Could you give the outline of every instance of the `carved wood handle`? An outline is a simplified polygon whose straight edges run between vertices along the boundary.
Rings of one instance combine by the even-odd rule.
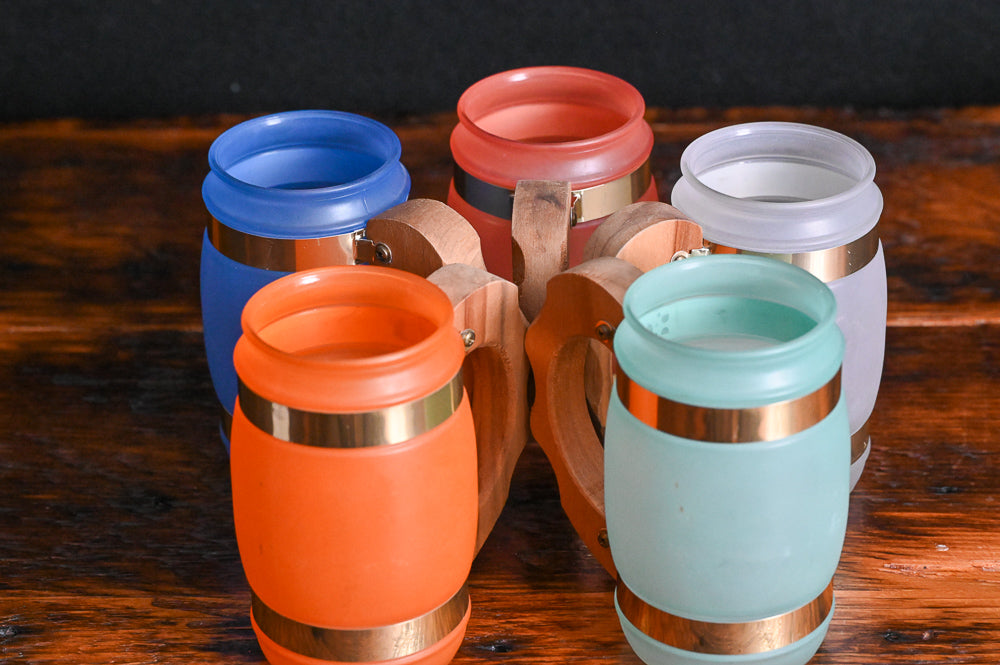
[[[545,299],[546,285],[550,278],[568,268],[572,202],[569,182],[521,180],[517,183],[514,196],[511,231],[512,239],[512,269],[513,281],[519,287],[521,308],[529,321],[534,320],[540,310]]]
[[[593,340],[611,349],[613,334],[623,317],[622,304],[626,290],[642,272],[671,260],[677,252],[702,247],[701,228],[681,217],[679,211],[663,203],[637,203],[622,209],[604,221],[587,243],[584,263],[549,279],[544,306],[526,333],[525,346],[535,378],[536,398],[530,414],[531,431],[546,454],[556,475],[562,506],[581,539],[610,574],[616,574],[607,539],[604,505],[603,448],[594,420],[604,421],[612,379],[610,356],[594,361]],[[587,403],[599,405],[594,415]]]
[[[464,217],[443,203],[428,199],[411,199],[386,211],[366,223],[365,236],[388,252],[387,259],[377,260],[379,264],[397,268],[425,277],[445,264],[460,263],[485,270],[479,237],[475,230]]]
[[[519,308],[517,286],[486,271],[478,235],[466,219],[445,204],[433,200],[413,199],[393,208],[367,223],[365,236],[373,242],[384,245],[389,260],[381,263],[426,277],[445,291],[455,307],[455,325],[466,341],[466,359],[463,365],[463,374],[476,430],[479,486],[479,523],[476,547],[477,554],[491,531],[505,504],[514,467],[527,441],[527,392],[528,364],[524,349],[524,336],[527,323]]]
[[[524,349],[524,337],[527,324],[518,306],[518,290],[512,283],[480,269],[463,264],[449,264],[429,275],[429,280],[442,288],[451,299],[455,309],[455,325],[463,334],[466,345],[466,359],[463,365],[464,383],[470,398],[477,439],[479,494],[479,522],[476,551],[481,548],[505,505],[514,468],[528,438],[527,411],[527,390],[528,364]]]

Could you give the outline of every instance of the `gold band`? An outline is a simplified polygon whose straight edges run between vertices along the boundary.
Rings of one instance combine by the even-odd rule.
[[[832,610],[834,597],[832,581],[820,595],[803,606],[786,613],[755,621],[732,623],[719,623],[693,620],[674,615],[654,607],[639,599],[620,578],[615,592],[619,607],[626,618],[639,630],[658,642],[680,649],[692,652],[721,655],[736,655],[760,653],[780,649],[804,638],[821,626]]]
[[[866,266],[876,255],[879,244],[878,224],[858,239],[844,245],[824,250],[789,254],[756,252],[738,249],[714,243],[707,243],[713,254],[744,254],[767,257],[786,262],[806,270],[824,282],[828,283],[852,274]]]
[[[317,447],[334,448],[358,448],[397,444],[407,441],[440,425],[456,411],[464,395],[462,375],[460,370],[451,380],[430,395],[410,402],[372,411],[355,413],[335,413],[306,411],[273,402],[261,397],[239,380],[239,406],[249,422],[264,432],[284,441]]]
[[[586,188],[571,190],[572,209],[571,222],[575,224],[605,217],[622,208],[637,201],[649,188],[651,181],[651,168],[648,160],[634,171],[616,180]],[[512,219],[514,190],[508,189],[480,180],[454,164],[454,185],[459,196],[470,205],[485,213],[507,220]]]
[[[367,662],[384,661],[411,655],[436,644],[457,628],[469,610],[470,602],[468,588],[466,583],[444,604],[419,617],[395,624],[363,629],[331,629],[304,624],[284,616],[267,606],[255,593],[251,592],[251,607],[254,620],[261,631],[277,644],[297,654],[312,658],[341,662]]]
[[[244,265],[274,271],[292,272],[332,265],[352,265],[356,263],[370,263],[374,258],[374,243],[364,237],[364,230],[359,230],[339,235],[316,238],[275,238],[252,235],[231,228],[212,217],[207,228],[209,241],[224,256]]]
[[[863,456],[869,445],[870,441],[870,427],[869,429],[870,417],[861,427],[860,429],[851,436],[851,450],[852,454],[851,459],[852,464],[856,462]]]
[[[616,382],[618,395],[626,410],[646,425],[675,436],[700,441],[722,443],[746,443],[776,440],[795,434],[819,423],[834,409],[840,399],[841,387],[841,374],[839,370],[831,380],[815,391],[801,397],[756,407],[736,409],[701,407],[666,399],[632,381],[620,368],[616,366]]]

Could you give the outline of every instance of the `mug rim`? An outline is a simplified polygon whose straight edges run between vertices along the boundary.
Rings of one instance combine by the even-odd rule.
[[[635,329],[649,341],[668,347],[674,352],[682,355],[705,356],[725,361],[762,360],[789,353],[812,344],[814,339],[826,334],[826,329],[837,324],[835,320],[837,307],[835,296],[824,283],[807,271],[792,265],[767,258],[748,255],[713,255],[677,261],[659,266],[639,277],[627,291],[623,304],[624,314],[635,322]],[[641,323],[640,319],[652,309],[686,298],[720,296],[725,295],[748,299],[765,300],[790,307],[806,315],[815,322],[807,331],[790,339],[760,348],[731,350],[697,347],[672,340],[656,333]],[[814,312],[806,312],[801,308],[773,298],[751,296],[750,289],[760,287],[762,278],[787,285],[797,282],[793,288],[807,289],[815,307]],[[698,278],[687,273],[695,271],[716,271],[726,270],[734,274],[743,270],[757,273],[754,277],[731,281],[732,289],[728,293],[713,285],[715,290],[707,292],[696,283]],[[658,280],[663,281],[655,295],[656,304],[647,304],[641,287]],[[641,302],[645,311],[638,311]]]
[[[743,409],[793,400],[825,386],[843,366],[844,337],[836,321],[837,302],[828,286],[803,269],[773,259],[743,255],[709,255],[666,264],[641,275],[626,291],[623,304],[624,320],[614,335],[615,358],[621,370],[633,383],[665,399],[692,406],[725,409]],[[729,296],[779,304],[794,309],[815,323],[806,330],[782,341],[754,348],[707,348],[665,338],[647,327],[641,319],[660,306],[686,298],[714,295]],[[760,331],[746,330],[749,334],[760,335]],[[717,329],[724,335],[733,331]]]
[[[347,196],[379,179],[399,161],[402,151],[400,139],[389,127],[371,118],[344,111],[316,109],[307,109],[275,113],[246,120],[222,132],[209,147],[208,161],[211,172],[229,185],[241,189],[263,193],[277,197],[300,199],[321,199]],[[334,185],[299,189],[292,189],[260,185],[234,176],[229,170],[236,164],[269,151],[312,145],[331,145],[328,140],[321,141],[310,137],[311,132],[306,134],[308,140],[271,142],[267,140],[270,130],[281,126],[285,128],[307,124],[321,127],[333,138],[344,142],[336,145],[350,145],[354,147],[378,147],[382,150],[369,150],[365,153],[381,161],[377,168],[356,179]]]
[[[423,397],[451,381],[460,370],[464,359],[464,346],[454,324],[454,311],[450,299],[440,287],[419,276],[390,267],[359,265],[323,267],[292,273],[266,285],[250,298],[241,317],[242,335],[236,346],[234,360],[239,381],[263,398],[305,411],[326,412],[361,412]],[[351,358],[322,358],[298,355],[268,341],[260,332],[267,326],[294,315],[327,307],[350,306],[377,306],[400,309],[401,298],[405,298],[405,311],[428,322],[431,328],[427,335],[399,349]]]

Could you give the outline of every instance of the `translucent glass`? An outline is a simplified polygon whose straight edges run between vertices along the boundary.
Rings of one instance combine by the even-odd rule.
[[[744,251],[782,255],[829,250],[847,245],[869,233],[878,222],[883,203],[880,191],[874,183],[875,164],[869,152],[853,139],[823,128],[794,123],[764,122],[725,127],[700,137],[690,144],[681,157],[681,177],[672,191],[672,203],[702,227],[707,241]],[[880,242],[875,256],[862,268],[827,283],[837,298],[839,312],[837,321],[845,336],[844,382],[852,433],[864,437],[863,430],[875,406],[884,358],[887,295],[885,262]],[[860,477],[867,454],[853,461],[853,483]]]
[[[316,238],[340,235],[363,228],[368,219],[407,199],[411,179],[400,162],[401,148],[398,138],[387,126],[362,116],[336,111],[311,110],[286,112],[252,119],[230,128],[214,141],[208,153],[210,169],[201,189],[208,213],[227,227],[250,236],[273,238]],[[289,273],[242,264],[220,253],[204,233],[200,274],[202,311],[207,360],[216,393],[224,409],[231,414],[236,397],[237,379],[232,362],[233,349],[240,334],[240,315],[246,302],[261,287]]]
[[[655,428],[633,415],[613,389],[605,434],[605,504],[610,547],[620,579],[642,600],[660,610],[691,620],[727,623],[753,621],[785,613],[809,603],[824,591],[836,571],[846,530],[850,482],[850,435],[844,396],[815,423],[776,438],[738,443],[705,442]],[[830,384],[842,366],[844,340],[836,321],[836,301],[828,286],[800,268],[761,257],[722,255],[691,259],[656,268],[635,281],[625,295],[624,318],[614,336],[615,358],[626,378],[658,396],[691,409],[751,409],[798,399]],[[788,646],[755,656],[704,656],[662,644],[641,633],[619,610],[624,631],[638,654],[648,663],[805,663],[819,646],[829,622]]]

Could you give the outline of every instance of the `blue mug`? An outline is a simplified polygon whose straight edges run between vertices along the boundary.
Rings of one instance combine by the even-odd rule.
[[[232,359],[234,348],[241,333],[240,318],[244,305],[261,287],[289,273],[320,266],[376,262],[374,244],[364,238],[365,221],[407,200],[411,178],[400,161],[401,143],[393,131],[380,122],[351,113],[322,110],[302,110],[254,118],[226,130],[212,143],[208,155],[210,170],[201,190],[211,219],[203,235],[200,278],[205,347],[210,374],[222,409],[222,436],[228,449],[228,433],[237,393],[237,378]]]
[[[615,602],[624,634],[638,656],[649,665],[737,664],[802,665],[813,656],[825,636],[834,608],[832,581],[845,537],[850,489],[851,444],[846,402],[839,386],[845,342],[836,322],[836,300],[828,286],[801,268],[760,257],[731,255],[695,257],[656,268],[634,280],[624,296],[624,319],[614,332],[616,376],[607,414],[604,479],[608,541],[618,575]]]

